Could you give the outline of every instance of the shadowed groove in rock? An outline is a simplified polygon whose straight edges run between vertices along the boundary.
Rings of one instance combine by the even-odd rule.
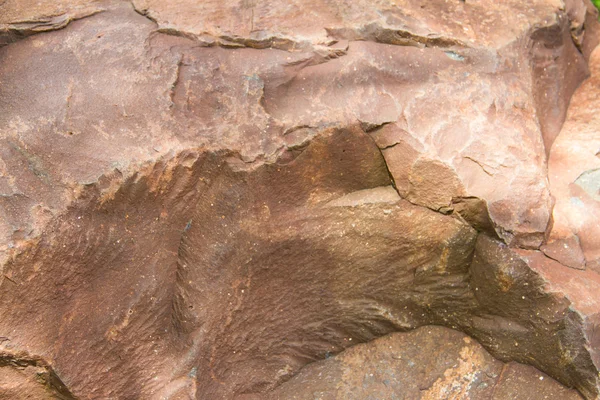
[[[40,357],[32,357],[24,353],[13,354],[2,350],[0,353],[0,376],[8,380],[12,379],[14,383],[18,384],[11,390],[0,392],[0,397],[4,399],[8,396],[20,397],[26,395],[20,391],[19,381],[14,382],[15,378],[14,373],[21,373],[24,381],[27,375],[32,375],[38,386],[36,395],[51,398],[63,400],[75,400],[75,398],[69,390],[56,374],[50,365]]]

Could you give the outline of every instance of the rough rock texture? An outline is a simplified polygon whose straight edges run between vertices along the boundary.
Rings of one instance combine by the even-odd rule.
[[[600,81],[600,54],[594,52],[595,58],[591,62],[593,76],[582,85],[573,98],[573,104],[569,111],[568,118],[551,151],[548,165],[551,190],[557,201],[552,214],[554,222],[548,241],[541,249],[547,256],[556,260],[568,267],[582,269],[588,268],[600,273],[600,196],[600,130],[600,118],[598,112]]]
[[[284,383],[265,398],[272,399],[320,399],[324,400],[409,399],[474,399],[489,400],[526,398],[531,400],[554,399],[573,400],[582,399],[576,390],[566,390],[556,381],[532,367],[512,362],[504,363],[494,358],[477,343],[465,335],[447,328],[431,326],[419,328],[409,333],[395,333],[366,344],[357,345],[329,359],[310,364],[291,380]]]
[[[14,42],[31,35],[42,32],[63,28],[68,25],[71,21],[93,15],[103,10],[98,0],[49,0],[37,1],[5,0],[0,3],[0,47]]]
[[[0,397],[61,398],[224,399],[276,395],[277,390],[302,390],[293,377],[308,364],[396,331],[406,331],[426,325],[443,325],[471,335],[495,358],[532,365],[590,400],[600,393],[600,276],[598,181],[600,53],[591,54],[598,41],[597,12],[587,0],[501,1],[342,1],[324,0],[283,2],[162,0],[49,2],[0,1]],[[534,370],[509,364],[507,383],[497,385],[497,396],[509,397]],[[451,359],[458,333],[439,333]],[[567,116],[570,97],[588,74],[588,62],[594,75],[578,89]],[[472,347],[493,370],[500,363]]]

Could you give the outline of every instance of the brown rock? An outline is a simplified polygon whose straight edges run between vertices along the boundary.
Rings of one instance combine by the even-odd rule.
[[[464,334],[445,328],[434,326],[425,326],[408,333],[394,333],[366,344],[357,345],[331,358],[307,366],[295,377],[281,385],[266,398],[273,399],[312,399],[317,398],[325,400],[346,399],[481,399],[510,399],[527,398],[532,400],[543,399],[582,399],[576,391],[566,389],[556,381],[532,367],[513,362],[505,364],[494,358],[476,342]]]
[[[109,0],[98,2],[2,2],[0,10],[0,336],[2,396],[85,398],[229,398],[267,394],[313,362],[396,331],[438,324],[461,330],[480,342],[496,358],[530,364],[590,399],[599,396],[596,266],[599,263],[596,186],[597,150],[581,145],[595,132],[597,75],[580,87],[563,131],[556,137],[572,92],[587,73],[588,58],[596,75],[598,55],[589,56],[596,43],[597,15],[588,1],[480,2],[440,1],[351,2],[309,1],[301,5],[283,3]],[[505,383],[495,388],[508,397],[531,373],[509,365]],[[456,384],[464,388],[452,373],[438,382],[442,370],[421,375],[436,390]],[[473,344],[471,349],[484,365],[500,365]],[[543,255],[577,268],[582,253],[588,269],[570,269]],[[573,246],[573,252],[557,251],[562,242]]]
[[[51,1],[45,0],[41,1],[27,0],[7,0],[0,3],[0,47],[4,46],[28,36],[42,32],[64,28],[72,21],[90,16],[102,11],[101,1],[97,0],[65,0]]]
[[[425,206],[434,210],[446,213],[452,210],[450,207],[453,198],[464,195],[464,189],[453,171],[446,165],[434,160],[430,160],[418,159],[412,167],[409,177],[409,188],[406,198],[414,204]]]
[[[449,165],[470,196],[483,197],[490,205],[490,211],[500,236],[517,245],[538,248],[542,243],[553,206],[546,183],[538,179],[545,174],[544,147],[549,150],[563,120],[570,95],[587,74],[586,60],[597,41],[595,34],[597,12],[589,2],[574,0],[565,5],[555,1],[505,2],[494,7],[478,2],[429,2],[401,1],[364,6],[359,3],[339,5],[321,0],[310,5],[311,13],[307,15],[302,7],[279,4],[246,2],[238,3],[185,2],[185,14],[163,1],[139,0],[133,2],[137,10],[157,22],[160,32],[188,37],[207,46],[270,48],[306,52],[304,56],[290,57],[287,71],[278,78],[264,80],[264,103],[266,112],[286,125],[308,125],[359,120],[369,127],[400,120],[408,134],[421,143],[426,157]],[[385,152],[396,181],[404,181],[405,168],[392,150]],[[445,197],[452,197],[455,186],[451,185]],[[532,64],[532,71],[520,66]],[[541,131],[534,122],[537,114]]]
[[[580,268],[597,265],[600,258],[600,202],[598,196],[598,179],[596,171],[600,168],[600,158],[596,155],[600,150],[600,118],[598,114],[598,91],[600,87],[600,52],[595,51],[591,58],[592,77],[581,86],[576,93],[565,124],[552,149],[549,159],[549,179],[553,196],[557,199],[553,212],[554,223],[550,235],[550,242],[566,244],[570,255],[562,257],[549,254],[549,256],[568,266]]]
[[[0,399],[7,400],[34,399],[71,399],[73,396],[56,375],[50,366],[43,360],[32,358],[23,353],[17,354],[13,354],[3,351],[0,355]],[[9,340],[6,338],[2,338],[3,342]]]
[[[548,242],[539,249],[548,257],[555,260],[568,267],[576,269],[585,269],[586,264],[584,255],[581,249],[581,246],[577,236],[574,235],[565,239],[555,239]]]

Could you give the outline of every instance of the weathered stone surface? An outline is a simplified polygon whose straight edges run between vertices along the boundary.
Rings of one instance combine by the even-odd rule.
[[[505,2],[492,8],[485,2],[423,2],[409,1],[369,3],[318,1],[311,5],[309,14],[299,5],[246,2],[215,5],[210,2],[178,2],[189,11],[181,14],[167,2],[138,0],[133,2],[138,10],[158,22],[159,31],[190,37],[208,45],[311,49],[315,55],[294,62],[297,67],[271,85],[266,81],[264,101],[267,112],[284,123],[308,125],[358,119],[371,126],[394,122],[420,145],[407,151],[405,143],[386,152],[386,159],[391,158],[390,171],[400,187],[414,168],[413,181],[429,181],[431,167],[420,170],[422,165],[438,165],[456,178],[446,178],[447,185],[437,187],[438,194],[412,195],[409,200],[436,209],[451,206],[439,196],[451,197],[461,192],[453,180],[461,181],[468,195],[486,199],[499,234],[506,240],[530,247],[540,247],[549,220],[552,204],[546,183],[539,179],[545,171],[544,146],[548,151],[562,123],[570,95],[587,73],[586,59],[596,42],[595,8],[583,1],[555,2]],[[406,157],[407,152],[421,154],[421,158],[411,155],[397,171],[398,159]],[[370,42],[399,45],[403,48],[376,45]]]
[[[97,2],[4,2],[0,4],[0,325],[0,350],[7,355],[0,396],[12,396],[15,390],[68,398],[225,398],[265,396],[310,363],[387,334],[433,324],[461,330],[480,342],[496,358],[530,364],[591,399],[599,396],[598,269],[596,176],[598,148],[588,146],[596,132],[597,75],[580,87],[563,130],[558,134],[572,93],[588,73],[588,59],[597,42],[597,13],[588,1],[480,2],[413,1],[379,2],[314,1],[283,3],[108,0]],[[510,363],[506,384],[495,386],[507,398],[519,387],[517,367]],[[600,65],[597,53],[590,60],[594,74]]]
[[[589,333],[591,319],[595,319],[594,283],[584,292],[579,293],[576,298],[570,291],[556,289],[564,285],[572,289],[571,276],[560,276],[561,270],[551,269],[553,276],[543,268],[550,260],[539,251],[515,250],[484,235],[479,235],[471,270],[471,285],[480,306],[470,321],[471,327],[462,328],[479,340],[493,355],[503,360],[513,360],[533,365],[570,386],[575,386],[585,397],[596,398],[599,378],[596,365],[597,347],[592,341]],[[578,277],[582,286],[587,284]],[[582,308],[587,302],[588,308]]]
[[[59,29],[65,27],[72,21],[93,15],[103,10],[99,0],[61,0],[55,1],[45,0],[41,1],[33,0],[6,0],[0,3],[0,47],[37,33]]]
[[[600,221],[600,203],[596,197],[597,184],[594,171],[600,167],[598,155],[600,147],[600,119],[598,115],[600,84],[600,51],[595,51],[592,56],[591,65],[592,76],[575,93],[565,124],[551,151],[549,161],[549,177],[552,193],[557,201],[553,211],[553,225],[546,245],[541,248],[542,252],[519,251],[523,259],[545,280],[549,290],[563,294],[571,303],[570,308],[576,313],[593,366],[597,369],[600,364],[600,340],[598,334],[600,327],[600,303],[598,295],[600,288],[600,234],[598,221]],[[564,357],[581,358],[581,353],[569,351]]]
[[[273,399],[320,399],[324,400],[351,399],[474,399],[490,400],[527,398],[532,400],[553,399],[577,400],[582,398],[575,390],[568,390],[548,376],[529,366],[512,362],[504,363],[494,358],[477,343],[464,334],[437,326],[426,326],[408,333],[394,333],[366,344],[357,345],[331,358],[307,366],[295,377],[281,385],[266,398]]]
[[[4,351],[0,355],[0,399],[6,400],[35,399],[71,399],[73,396],[56,375],[50,366],[43,360],[29,357],[26,353],[21,353],[16,354]]]
[[[595,52],[591,63],[593,76],[581,86],[573,98],[573,104],[563,128],[552,149],[549,160],[549,179],[553,196],[557,199],[553,212],[553,225],[546,248],[541,248],[546,255],[570,267],[581,268],[587,266],[600,272],[600,204],[598,197],[599,179],[596,171],[600,168],[600,117],[598,113],[600,82],[600,52]]]

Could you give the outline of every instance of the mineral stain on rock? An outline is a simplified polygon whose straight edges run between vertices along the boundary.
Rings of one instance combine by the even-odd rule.
[[[587,0],[519,2],[361,1],[308,0],[290,3],[279,2],[114,0],[41,2],[6,0],[0,4],[0,399],[218,399],[519,398],[594,399],[600,394],[600,276],[600,245],[598,187],[600,128],[597,93],[600,88],[597,12]]]

